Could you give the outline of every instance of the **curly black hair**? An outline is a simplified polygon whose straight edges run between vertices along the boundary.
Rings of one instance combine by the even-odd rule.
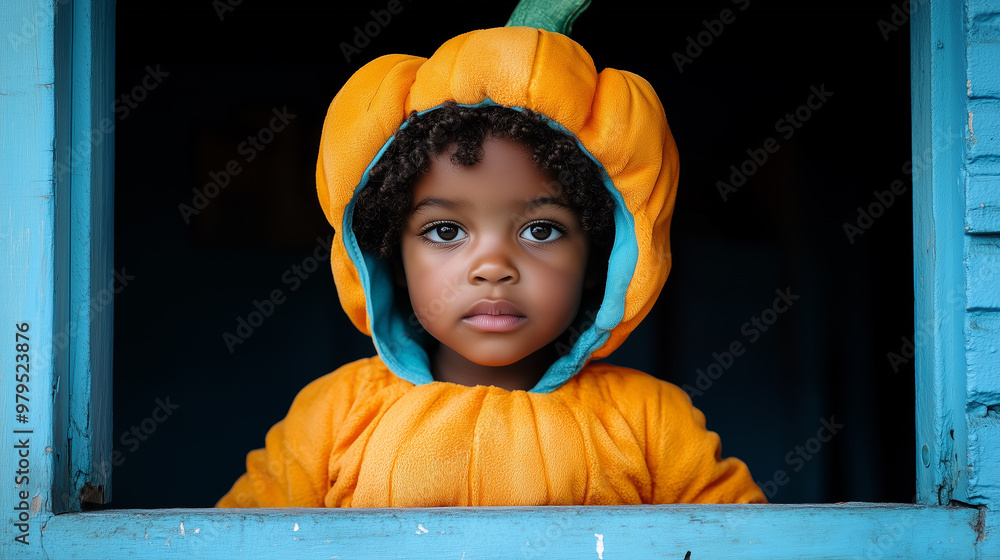
[[[412,186],[418,176],[429,169],[431,158],[448,150],[454,145],[457,149],[450,159],[456,165],[473,166],[482,159],[484,139],[491,138],[509,139],[525,146],[540,171],[557,181],[568,204],[578,215],[583,229],[588,233],[592,249],[606,252],[614,240],[613,200],[603,183],[600,169],[580,148],[574,138],[567,133],[551,127],[547,118],[528,109],[516,110],[501,106],[462,107],[449,100],[440,108],[420,114],[411,113],[405,126],[401,128],[381,159],[371,170],[368,184],[358,193],[353,216],[353,229],[361,249],[372,252],[384,259],[391,257],[399,246],[402,228],[409,213],[412,200]]]

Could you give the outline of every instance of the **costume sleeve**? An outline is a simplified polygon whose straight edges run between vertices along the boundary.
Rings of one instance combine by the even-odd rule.
[[[655,400],[647,405],[647,462],[652,477],[653,503],[767,503],[766,498],[751,476],[746,464],[736,458],[721,459],[721,440],[717,434],[707,430],[703,413],[693,406],[688,395],[675,385],[659,381]]]
[[[286,417],[271,428],[265,437],[265,448],[251,451],[246,458],[247,472],[238,479],[230,490],[214,507],[222,508],[275,507],[323,507],[326,492],[332,483],[329,479],[329,464],[333,442],[333,428],[348,413],[356,389],[347,373],[354,373],[346,367],[316,380],[305,387],[295,398]]]

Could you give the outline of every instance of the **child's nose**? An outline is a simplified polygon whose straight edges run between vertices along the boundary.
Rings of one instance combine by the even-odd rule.
[[[487,243],[476,252],[473,263],[469,270],[469,282],[473,284],[486,283],[517,283],[519,279],[518,270],[502,242]]]

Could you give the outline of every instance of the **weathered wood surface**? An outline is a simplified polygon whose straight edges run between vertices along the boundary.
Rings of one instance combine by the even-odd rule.
[[[967,435],[966,453],[959,462],[966,476],[964,501],[987,509],[982,530],[986,538],[979,548],[983,558],[1000,558],[1000,380],[1000,70],[1000,5],[994,0],[968,0],[965,4],[965,61],[967,65],[965,111],[967,118],[965,168],[965,221],[964,258],[967,293],[964,334],[966,364],[965,377],[965,420]]]
[[[916,353],[916,439],[917,503],[947,505],[952,499],[965,500],[967,479],[964,458],[968,442],[965,418],[966,400],[966,363],[964,333],[966,299],[964,255],[964,222],[965,198],[963,190],[965,145],[965,47],[964,8],[962,2],[911,2],[911,103],[913,115],[914,281],[915,305],[914,318]]]
[[[63,469],[57,460],[57,470],[66,473],[55,494],[61,498],[53,503],[57,511],[79,511],[81,501],[107,503],[111,498],[113,300],[118,287],[113,272],[113,194],[115,117],[113,113],[114,91],[114,0],[89,0],[71,2],[57,14],[57,26],[72,27],[71,45],[61,45],[63,37],[57,37],[56,70],[71,79],[72,87],[57,89],[57,111],[61,103],[72,108],[68,121],[68,145],[57,143],[57,196],[69,202],[67,211],[58,217],[56,229],[64,230],[65,247],[57,243],[57,254],[68,251],[67,261],[69,273],[57,280],[68,298],[59,332],[73,333],[68,342],[65,369],[56,372],[65,384],[69,416],[61,431],[70,443],[67,463]]]
[[[978,513],[976,509],[855,503],[842,505],[750,506],[689,505],[665,506],[505,508],[418,508],[371,510],[260,509],[250,510],[139,510],[65,514],[52,518],[46,524],[41,545],[50,558],[189,558],[238,559],[249,558],[423,558],[570,558],[619,559],[665,558],[716,559],[947,559],[974,558]]]
[[[54,66],[55,2],[2,1],[0,11],[0,153],[0,337],[0,482],[0,558],[18,558],[23,549],[31,554],[37,550],[14,541],[23,534],[18,526],[24,513],[29,537],[39,538],[41,522],[51,509],[50,492],[53,479],[53,451],[52,397],[54,390],[52,370],[56,307],[54,286],[56,191],[54,162],[56,79]]]

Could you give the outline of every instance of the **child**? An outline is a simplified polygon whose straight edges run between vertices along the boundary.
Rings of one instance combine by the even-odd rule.
[[[447,42],[429,59],[396,55],[379,58],[358,71],[335,97],[325,122],[317,173],[318,192],[325,214],[337,230],[331,259],[340,300],[357,328],[372,335],[378,355],[345,366],[311,383],[298,394],[286,418],[267,433],[266,448],[248,454],[247,470],[217,507],[360,507],[637,504],[692,502],[765,502],[743,462],[720,458],[720,442],[680,388],[637,371],[592,361],[615,350],[652,307],[669,271],[668,231],[677,178],[677,155],[660,103],[646,81],[609,68],[598,75],[587,52],[566,36],[522,26],[470,32]]]

